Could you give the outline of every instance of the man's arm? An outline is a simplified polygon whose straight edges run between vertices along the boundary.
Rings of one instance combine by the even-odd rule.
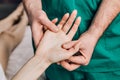
[[[30,15],[34,14],[32,12],[36,11],[34,12],[38,11],[42,11],[42,5],[41,0],[23,0],[23,3],[27,13],[29,17],[30,18],[33,17]],[[30,21],[31,23],[31,18],[30,20],[29,18]]]
[[[98,40],[107,28],[112,21],[118,14],[120,11],[120,0],[103,0],[95,16],[89,29],[84,33],[80,36],[79,40],[78,40],[75,42],[69,42],[63,45],[63,47],[67,49],[68,47],[68,49],[73,46],[78,47],[79,47],[79,52],[82,54],[78,56],[74,56],[69,59],[72,63],[76,63],[74,64],[69,64],[69,63],[64,61],[60,63],[62,64],[61,65],[65,68],[69,70],[73,70],[81,66],[82,65],[86,65],[88,64],[90,60],[94,49],[96,44],[98,41]]]
[[[44,32],[43,29],[45,25],[46,27],[46,28],[54,32],[57,32],[58,30],[57,26],[51,22],[48,18],[46,13],[42,10],[42,4],[41,0],[23,0],[24,6],[27,12],[29,20],[31,25],[33,38],[35,43],[36,48],[37,47],[39,43],[42,38],[44,33],[42,32]]]
[[[118,14],[120,11],[120,0],[109,0],[111,1],[107,0],[103,0],[99,9],[98,12],[97,12],[95,17],[93,21],[92,22],[91,26],[88,31],[91,32],[93,32],[95,34],[97,34],[95,35],[99,38],[103,33],[112,21]]]

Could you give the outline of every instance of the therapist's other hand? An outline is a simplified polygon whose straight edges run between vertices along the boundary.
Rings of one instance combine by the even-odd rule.
[[[59,29],[60,30],[56,33],[53,32],[49,30],[46,31],[44,36],[41,41],[36,52],[36,55],[34,56],[41,56],[39,57],[43,56],[41,57],[46,58],[49,63],[53,63],[63,60],[70,58],[74,53],[77,53],[75,52],[79,50],[78,49],[74,47],[72,47],[69,49],[64,49],[62,48],[62,44],[67,43],[65,42],[71,41],[73,37],[77,30],[81,20],[80,17],[77,18],[74,24],[73,23],[75,19],[76,17],[77,12],[75,9],[75,12],[74,10],[69,18],[69,14],[65,14],[64,16],[58,25]],[[73,24],[73,26],[71,25]],[[72,26],[72,29],[71,27]]]
[[[95,47],[98,40],[98,39],[95,35],[97,34],[93,34],[88,31],[84,32],[86,33],[83,33],[77,41],[74,41],[66,43],[62,46],[66,49],[72,48],[71,47],[73,46],[77,48],[79,48],[79,49],[76,55],[75,55],[71,57],[67,60],[61,61],[61,65],[66,69],[70,71],[74,70],[81,66],[82,64],[84,66],[89,64],[91,57],[93,53]]]

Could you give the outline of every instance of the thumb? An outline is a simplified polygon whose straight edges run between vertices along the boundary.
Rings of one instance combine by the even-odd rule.
[[[32,28],[31,26],[32,30],[32,32],[34,43],[35,41],[35,46],[37,47],[39,43],[43,36],[43,26],[41,25],[38,24],[40,23],[33,23]],[[39,26],[39,27],[38,28],[38,26]]]
[[[52,23],[56,24],[58,20],[58,18],[56,18],[52,20]]]
[[[42,25],[46,26],[48,29],[54,32],[57,32],[58,30],[57,26],[49,20],[47,16],[45,17],[46,16],[42,16],[44,17],[39,19]]]
[[[56,24],[58,20],[58,18],[56,18],[52,20],[52,23]],[[47,30],[47,28],[48,27],[44,26],[44,29]]]
[[[70,49],[71,48],[77,44],[77,41],[72,41],[65,43],[61,46],[66,49]]]

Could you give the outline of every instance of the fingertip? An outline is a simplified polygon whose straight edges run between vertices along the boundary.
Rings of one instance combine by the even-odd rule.
[[[77,25],[79,25],[81,21],[81,17],[79,17],[81,16],[77,17],[76,22]]]
[[[55,18],[56,21],[58,21],[58,18]]]
[[[66,13],[65,16],[69,17],[70,14],[68,13]]]
[[[53,26],[51,30],[55,32],[58,32],[60,30],[58,28],[54,23]]]
[[[72,13],[77,14],[77,10],[76,9],[72,11],[74,12]]]
[[[56,24],[58,20],[58,18],[56,18],[52,20],[52,23]]]
[[[57,22],[58,20],[58,18],[55,18],[55,19],[52,20],[55,21]]]
[[[81,21],[81,17],[80,16],[77,18],[80,22]]]
[[[57,65],[60,65],[60,62],[58,62]]]

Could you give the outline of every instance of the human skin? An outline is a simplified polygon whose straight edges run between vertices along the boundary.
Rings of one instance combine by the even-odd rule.
[[[22,69],[18,72],[12,80],[35,80],[44,72],[47,67],[53,63],[55,63],[59,61],[64,60],[69,58],[77,52],[75,51],[77,51],[79,50],[75,47],[71,47],[70,49],[66,49],[62,48],[62,44],[66,42],[71,41],[77,30],[80,23],[80,17],[78,17],[75,21],[75,22],[72,26],[72,22],[73,23],[77,13],[76,9],[75,12],[74,10],[70,17],[68,13],[64,15],[64,16],[58,25],[59,31],[57,33],[51,32],[53,31],[47,30],[44,35],[44,36],[39,44],[37,49],[36,52],[35,56],[28,61],[29,62],[25,64],[27,65],[24,65]],[[69,24],[69,22],[72,18],[72,20]],[[71,29],[71,25],[72,27]],[[70,32],[69,30],[70,28]]]
[[[46,31],[43,38],[39,44],[39,45],[36,52],[35,56],[30,59],[22,68],[13,78],[12,80],[36,80],[44,71],[50,64],[55,63],[59,61],[67,59],[71,56],[78,51],[78,49],[74,47],[69,48],[71,49],[66,49],[62,48],[62,44],[66,42],[71,41],[73,37],[77,30],[81,20],[81,19],[79,16],[76,20],[74,19],[76,18],[77,12],[75,9],[72,14],[69,17],[69,13],[65,14],[61,21],[60,22],[57,26],[58,26],[59,30],[57,33],[55,33],[49,30]],[[3,69],[4,67],[4,72],[6,71],[7,63],[8,63],[8,59],[10,55],[10,54],[15,47],[19,44],[22,39],[25,29],[26,24],[27,26],[28,21],[26,16],[24,12],[22,16],[21,16],[21,20],[17,24],[13,24],[17,19],[18,21],[18,16],[20,16],[22,14],[23,10],[23,8],[21,4],[14,12],[9,16],[5,19],[0,22],[1,27],[0,40],[0,64],[1,62]],[[57,21],[55,18],[52,22],[55,24]],[[71,25],[73,24],[74,20],[76,21],[75,22],[73,26]],[[2,26],[6,26],[4,27],[2,29]],[[4,24],[7,23],[9,24]],[[68,30],[71,29],[70,31]],[[72,29],[71,27],[72,26]],[[49,46],[46,46],[47,45]]]
[[[23,0],[24,6],[27,12],[28,16],[31,26],[33,38],[36,48],[42,38],[44,33],[44,30],[42,29],[48,29],[54,32],[57,32],[58,30],[57,26],[51,22],[48,18],[46,14],[42,9],[42,7],[41,0],[34,0],[36,1],[32,0]]]
[[[79,52],[83,55],[79,56],[74,56],[72,57],[68,60],[62,61],[60,62],[62,66],[68,70],[70,70],[70,71],[75,69],[81,66],[82,65],[87,65],[90,61],[92,54],[97,42],[108,26],[116,16],[119,12],[120,6],[119,0],[110,0],[112,1],[106,0],[102,0],[102,2],[100,6],[98,11],[97,11],[96,15],[93,20],[89,29],[81,35],[77,41],[69,42],[68,42],[64,45],[62,46],[66,49],[69,49],[69,47],[74,46],[79,47]],[[29,12],[33,10],[40,11],[38,10],[42,9],[40,4],[41,4],[41,0],[35,0],[37,1],[29,0],[23,0],[26,6],[29,6],[27,7],[26,8],[28,12]],[[44,34],[43,32],[39,30],[39,33],[38,34],[41,34],[38,40],[37,36],[35,39],[34,34],[34,32],[36,32],[35,34],[37,34],[38,31],[37,31],[37,27],[36,26],[36,31],[34,31],[33,32],[33,37],[36,45],[41,41],[39,40],[43,37],[40,37]],[[90,40],[91,42],[87,41]],[[73,63],[75,64],[71,64],[71,63]],[[44,11],[43,13],[45,14]],[[40,6],[38,6],[39,4]],[[31,5],[31,9],[30,7]],[[69,61],[70,63],[69,65]]]
[[[70,42],[65,43],[63,46],[65,49],[69,49],[70,47],[75,46],[79,48],[78,52],[82,54],[81,55],[75,56],[70,57],[69,60],[62,61],[60,62],[63,67],[70,71],[74,70],[81,66],[82,65],[84,66],[89,64],[91,57],[93,53],[94,47],[95,49],[96,43],[97,43],[99,39],[107,28],[112,21],[117,15],[120,11],[120,0],[110,0],[112,1],[106,0],[102,0],[102,2],[93,20],[89,29],[80,36],[78,40]]]
[[[26,25],[28,24],[28,20],[23,8],[23,6],[21,3],[16,10],[7,17],[4,19],[0,20],[0,65],[1,63],[4,70],[5,72],[7,67],[9,57],[11,52],[14,50],[17,45],[21,42],[25,32]],[[20,17],[20,21],[16,24],[14,24],[17,19],[18,21]]]

